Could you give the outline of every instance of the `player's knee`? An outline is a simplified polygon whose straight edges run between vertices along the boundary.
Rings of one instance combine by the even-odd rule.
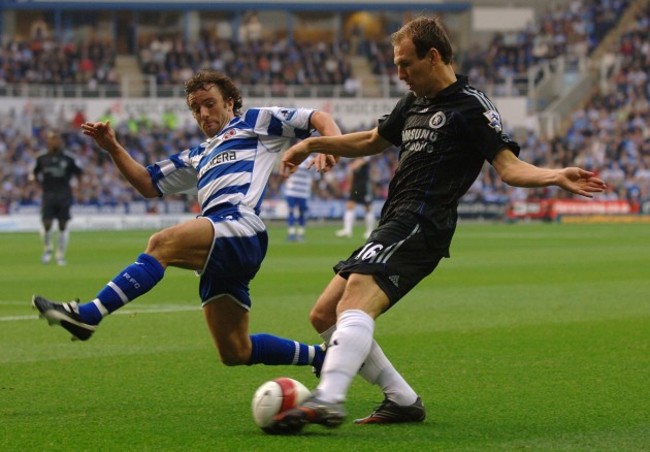
[[[151,255],[155,255],[159,258],[163,259],[164,252],[173,243],[173,238],[169,232],[165,230],[162,230],[151,235],[148,242],[146,252]]]
[[[221,363],[225,365],[226,366],[231,367],[243,365],[247,364],[247,362],[246,361],[242,361],[239,357],[227,355],[228,356],[221,355]]]
[[[228,367],[235,366],[245,365],[249,363],[251,358],[252,348],[232,343],[226,344],[218,344],[218,351],[221,362]]]
[[[309,318],[310,322],[316,331],[324,331],[336,323],[336,314],[327,311],[322,309],[317,305],[310,311]]]
[[[164,236],[166,235],[161,231],[159,231],[150,236],[148,243],[148,249],[153,250],[161,246],[162,242],[163,244],[165,240]]]

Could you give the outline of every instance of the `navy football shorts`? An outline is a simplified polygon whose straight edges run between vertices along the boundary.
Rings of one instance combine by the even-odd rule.
[[[250,310],[251,304],[249,289],[249,284],[259,269],[267,251],[268,245],[268,235],[264,224],[260,218],[252,212],[234,208],[204,217],[212,222],[214,229],[214,235],[213,244],[204,268],[200,273],[200,295],[203,305],[222,295],[230,295],[245,309]]]
[[[439,235],[442,243],[432,246],[431,237],[426,237],[421,226],[415,223],[404,223],[396,221],[390,221],[378,226],[363,246],[354,251],[348,259],[340,262],[334,267],[334,271],[346,279],[353,273],[372,275],[378,285],[387,295],[392,306],[435,269],[442,258],[448,256],[448,244],[454,231],[449,231]]]

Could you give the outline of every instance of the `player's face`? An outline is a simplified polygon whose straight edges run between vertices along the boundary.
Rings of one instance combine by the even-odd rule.
[[[219,88],[212,84],[208,89],[200,89],[188,95],[187,102],[196,122],[207,137],[212,137],[219,133],[230,121],[234,116],[232,99],[225,100]]]
[[[59,150],[61,146],[61,140],[59,136],[55,133],[48,133],[46,136],[46,143],[47,147],[51,152],[55,152]]]
[[[435,81],[435,65],[437,52],[431,48],[424,57],[420,59],[417,54],[415,46],[410,38],[407,38],[394,45],[394,62],[397,68],[399,79],[404,81],[413,92],[418,96],[424,96],[433,95],[436,84]]]

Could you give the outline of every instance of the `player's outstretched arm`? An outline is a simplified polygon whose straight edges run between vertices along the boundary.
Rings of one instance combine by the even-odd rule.
[[[492,163],[493,166],[503,181],[509,185],[521,187],[531,187],[558,186],[569,192],[591,198],[593,194],[603,192],[606,188],[606,184],[592,172],[576,167],[570,167],[558,169],[541,168],[519,160],[509,149],[504,149],[498,153]]]
[[[321,136],[336,136],[341,135],[341,131],[338,125],[330,114],[319,110],[317,110],[312,115],[310,121],[312,126],[318,131]],[[338,162],[339,158],[335,156],[327,154],[317,154],[308,165],[308,169],[313,167],[320,172],[327,172]]]
[[[557,182],[554,184],[567,191],[587,197],[593,197],[593,193],[598,193],[603,192],[606,188],[605,182],[596,176],[595,173],[576,167],[568,167],[558,170],[557,171]]]
[[[116,166],[133,187],[137,190],[145,197],[150,198],[157,197],[158,193],[146,168],[135,160],[129,154],[117,140],[115,132],[110,125],[109,121],[104,122],[85,122],[81,127],[84,134],[94,139],[98,146],[108,152]]]
[[[317,110],[311,116],[310,121],[312,126],[318,131],[321,136],[334,136],[341,135],[341,131],[337,123],[336,123],[331,115],[323,111]]]
[[[380,136],[376,128],[368,131],[355,132],[336,136],[325,136],[308,138],[298,143],[287,150],[282,158],[281,167],[283,174],[289,174],[295,171],[300,164],[312,153],[317,153],[328,154],[339,157],[346,157],[353,158],[377,154],[389,147],[392,144]]]

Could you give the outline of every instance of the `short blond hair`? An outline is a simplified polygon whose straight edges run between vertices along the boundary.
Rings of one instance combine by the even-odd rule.
[[[419,58],[422,59],[431,48],[435,48],[439,53],[444,64],[451,64],[453,57],[453,52],[449,38],[441,20],[437,17],[426,17],[422,16],[412,20],[404,25],[397,31],[391,35],[391,43],[395,45],[406,39],[410,39],[413,43],[416,49],[416,53]]]

